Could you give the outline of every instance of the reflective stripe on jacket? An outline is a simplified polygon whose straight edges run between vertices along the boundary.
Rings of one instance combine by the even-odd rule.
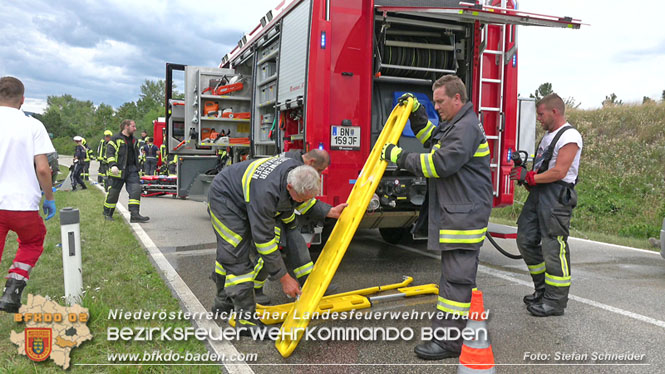
[[[443,123],[431,130],[431,136],[423,136],[424,143],[432,145],[429,153],[409,153],[399,161],[400,166],[419,176],[428,177],[428,250],[479,249],[484,241],[492,205],[492,188],[489,147],[482,126],[472,108],[471,102],[467,102],[450,122]]]
[[[128,155],[128,141],[134,148],[134,164],[138,166],[138,158],[139,150],[134,136],[126,137],[121,133],[117,133],[109,141],[106,148],[106,155],[109,168],[109,176],[118,178],[122,177],[123,171],[126,169],[128,161],[127,159]],[[118,166],[120,172],[117,176],[110,173],[110,169],[114,166]]]
[[[213,196],[223,196],[227,203],[228,208],[235,212],[237,217],[217,217],[222,225],[226,219],[244,219],[251,228],[251,238],[258,252],[264,260],[266,269],[271,276],[286,273],[275,234],[275,228],[278,219],[288,220],[293,215],[296,202],[292,200],[286,188],[287,184],[286,179],[289,172],[300,164],[292,159],[281,157],[265,158],[245,161],[225,167],[214,179],[209,190],[209,201],[214,200]]]

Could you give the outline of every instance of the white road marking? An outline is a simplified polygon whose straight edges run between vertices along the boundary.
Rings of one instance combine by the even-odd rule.
[[[130,226],[143,246],[148,252],[155,266],[160,270],[162,277],[175,294],[180,301],[186,312],[204,314],[208,312],[168,261],[164,255],[138,223],[129,223],[130,217],[127,209],[122,204],[118,203],[116,209]],[[219,356],[228,357],[238,357],[239,353],[233,344],[225,340],[219,341],[208,339],[207,342],[212,351]],[[250,374],[255,373],[246,362],[234,361],[232,365],[221,362],[229,373],[238,374]],[[220,327],[212,320],[205,318],[192,321],[195,327],[207,330],[212,330],[216,331]],[[99,189],[103,191],[102,186],[96,185]]]
[[[605,304],[589,299],[570,294],[569,299],[594,307],[650,324],[665,328],[665,321],[659,320]],[[487,266],[479,265],[477,271],[500,278],[511,282],[517,284],[532,288],[534,284],[530,281],[527,281],[516,278],[510,273],[488,267]],[[440,259],[441,257],[435,254],[402,245],[394,245],[394,246],[404,250],[420,254],[431,258]]]
[[[598,244],[612,247],[622,249],[630,250],[645,253],[659,255],[661,254],[657,251],[652,251],[644,249],[637,248],[620,245],[615,244],[596,241],[575,237],[569,236],[568,239],[573,240],[579,241],[591,244]],[[512,226],[500,224],[493,224],[493,225],[506,227],[511,229],[516,232],[517,228]]]

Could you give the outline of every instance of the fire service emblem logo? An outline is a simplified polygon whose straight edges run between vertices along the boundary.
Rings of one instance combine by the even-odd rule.
[[[43,361],[47,359],[51,353],[52,343],[52,328],[27,328],[24,330],[25,336],[25,348],[26,354],[32,361]]]

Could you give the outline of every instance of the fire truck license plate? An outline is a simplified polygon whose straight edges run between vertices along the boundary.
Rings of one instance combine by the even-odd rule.
[[[330,145],[332,150],[360,150],[360,136],[361,130],[359,126],[331,126],[331,143]]]

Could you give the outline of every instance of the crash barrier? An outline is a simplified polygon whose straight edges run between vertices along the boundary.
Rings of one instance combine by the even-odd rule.
[[[348,205],[343,211],[303,288],[302,293],[291,310],[281,328],[279,337],[274,344],[283,357],[289,357],[295,349],[309,324],[310,318],[316,310],[336,271],[352,239],[389,162],[379,159],[382,149],[386,143],[397,144],[413,107],[413,99],[409,98],[404,105],[398,105],[393,109],[366,162],[347,200]]]

